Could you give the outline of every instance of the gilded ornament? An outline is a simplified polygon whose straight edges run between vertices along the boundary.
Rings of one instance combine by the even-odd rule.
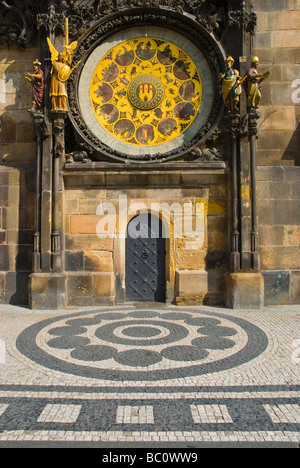
[[[115,138],[131,145],[142,146],[155,146],[172,140],[185,132],[199,113],[202,100],[202,82],[200,74],[195,64],[187,53],[171,42],[155,37],[141,37],[128,40],[119,44],[112,49],[101,59],[96,68],[92,80],[90,90],[90,97],[93,110],[96,117],[102,127]]]
[[[52,106],[52,111],[61,111],[68,112],[67,101],[68,96],[67,92],[66,83],[69,78],[76,67],[79,65],[80,61],[71,69],[72,57],[77,47],[77,42],[75,41],[69,44],[68,23],[68,19],[66,19],[66,35],[65,44],[63,47],[63,52],[59,53],[51,42],[50,38],[47,38],[48,45],[51,53],[52,70],[51,71],[51,81],[50,94]]]

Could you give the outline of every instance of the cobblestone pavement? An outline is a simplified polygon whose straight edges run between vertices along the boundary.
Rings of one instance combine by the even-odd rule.
[[[196,447],[207,444],[233,444],[246,443],[298,447],[300,442],[300,306],[267,307],[262,310],[232,310],[208,307],[179,307],[154,304],[133,304],[114,308],[82,308],[59,311],[35,311],[9,305],[0,305],[1,328],[0,333],[0,447],[21,443],[42,444],[47,442],[71,444],[89,443],[101,446],[157,446]]]

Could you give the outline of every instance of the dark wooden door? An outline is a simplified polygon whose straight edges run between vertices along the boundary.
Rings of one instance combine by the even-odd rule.
[[[155,216],[148,214],[141,214],[131,220],[127,227],[126,250],[126,300],[129,302],[165,302],[165,241],[162,222]]]

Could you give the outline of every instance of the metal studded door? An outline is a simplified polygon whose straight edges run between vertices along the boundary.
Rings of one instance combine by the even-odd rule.
[[[165,302],[165,239],[163,233],[163,224],[157,217],[149,214],[141,214],[131,220],[127,228],[126,251],[126,300],[129,302]]]

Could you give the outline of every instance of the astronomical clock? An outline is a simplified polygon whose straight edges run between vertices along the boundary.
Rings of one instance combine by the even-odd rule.
[[[192,58],[175,44],[156,38],[145,38],[141,37],[126,41],[110,50],[100,61],[93,75],[90,90],[90,101],[95,115],[100,125],[108,134],[126,144],[134,146],[153,147],[175,140],[183,134],[190,126],[198,115],[202,99],[202,83],[200,74]]]
[[[127,14],[118,16],[118,28],[113,27],[117,20],[111,19],[109,23],[100,25],[86,36],[79,45],[77,54],[82,63],[72,78],[70,88],[70,113],[72,122],[78,133],[93,149],[96,159],[100,160],[105,156],[114,160],[130,162],[160,162],[183,157],[207,138],[216,126],[222,111],[218,81],[217,77],[223,68],[224,59],[212,36],[190,24],[188,19],[182,20],[175,14],[170,28],[165,19],[171,17],[158,12],[150,19],[140,18],[141,24],[136,27],[137,18]]]

